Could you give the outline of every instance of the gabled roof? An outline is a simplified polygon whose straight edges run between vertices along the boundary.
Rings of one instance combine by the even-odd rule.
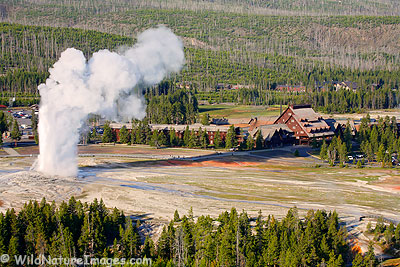
[[[311,107],[309,108],[303,108],[293,109],[293,117],[295,117],[299,122],[304,121],[319,121],[321,117],[318,113],[316,113]]]
[[[311,105],[292,105],[287,108],[278,118],[275,122],[276,123],[285,113],[290,111],[293,114],[289,117],[295,119],[308,137],[314,137],[312,136],[318,137],[325,136],[334,135],[334,133],[329,125],[325,121],[320,114],[316,113],[311,107]]]
[[[248,132],[252,135],[253,139],[256,135],[258,131],[261,131],[261,133],[263,137],[266,141],[270,141],[271,139],[277,131],[283,130],[290,133],[294,133],[293,132],[286,124],[273,124],[271,125],[263,125],[253,129],[250,131]]]
[[[275,123],[272,121],[260,120],[256,117],[254,118],[252,118],[249,122],[249,129],[252,130],[264,125],[272,125]]]

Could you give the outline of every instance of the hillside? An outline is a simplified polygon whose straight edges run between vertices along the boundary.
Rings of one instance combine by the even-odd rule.
[[[225,8],[221,10],[214,8],[219,2],[202,1],[191,4],[189,0],[179,6],[179,1],[119,1],[113,0],[105,2],[74,0],[76,1],[52,0],[31,1],[19,0],[0,0],[3,4],[3,21],[26,24],[67,27],[96,30],[131,37],[146,28],[160,24],[166,25],[183,37],[187,46],[208,50],[235,51],[234,56],[242,62],[261,65],[265,62],[250,53],[276,53],[280,55],[325,62],[346,67],[361,69],[375,69],[381,67],[392,69],[399,67],[400,41],[400,17],[348,16],[337,16],[340,12],[332,13],[336,16],[284,16],[276,14],[267,16],[254,14],[253,12],[235,13],[234,4],[241,1],[224,1]],[[272,2],[279,6],[296,6],[291,1],[281,0]],[[301,1],[316,8],[319,3],[332,3],[336,1]],[[349,0],[342,2],[368,5],[369,1]],[[393,4],[387,9],[394,11],[399,8]],[[268,3],[268,1],[253,1],[253,3]],[[196,8],[199,4],[205,8]],[[361,10],[369,10],[364,6]],[[385,1],[386,5],[393,2]],[[372,13],[364,12],[363,15]],[[155,3],[159,3],[157,8]]]
[[[72,9],[86,9],[93,13],[106,13],[112,11],[126,11],[127,9],[146,8],[175,9],[197,11],[201,10],[220,11],[226,11],[245,14],[280,15],[368,15],[392,16],[400,14],[400,9],[397,0],[205,0],[201,1],[197,0],[106,0],[108,1],[96,0],[85,1],[79,0],[5,0],[10,4],[22,5],[32,4],[36,5],[63,6]]]
[[[87,57],[96,50],[105,48],[114,49],[122,45],[133,45],[136,34],[144,29],[161,24],[168,26],[184,40],[187,63],[182,73],[170,80],[183,86],[195,90],[199,99],[211,102],[230,102],[249,104],[313,103],[324,108],[326,112],[337,111],[352,111],[368,108],[393,108],[399,103],[398,90],[400,83],[400,16],[308,16],[305,10],[295,12],[291,1],[273,1],[276,10],[275,15],[261,15],[262,5],[270,2],[253,0],[253,5],[247,3],[248,13],[233,8],[241,1],[186,2],[178,7],[179,1],[133,1],[111,0],[101,4],[96,0],[89,1],[39,0],[35,1],[19,0],[8,1],[0,0],[2,21],[17,22],[29,25],[42,25],[31,27],[5,23],[1,30],[2,60],[0,85],[3,96],[19,94],[37,94],[36,85],[45,79],[47,70],[65,48],[71,46],[83,49]],[[314,89],[332,90],[332,81],[351,81],[358,85],[360,92],[319,92]],[[310,93],[302,95],[273,92],[277,85],[304,85]],[[218,92],[219,85],[239,85],[240,90]],[[343,1],[343,3],[363,5],[364,14],[371,14],[366,7],[369,1]],[[397,10],[391,1],[375,1],[373,5],[390,6],[392,11]],[[315,1],[302,1],[314,7],[321,3],[336,5],[333,1]],[[285,12],[278,12],[278,6],[284,7],[288,5]],[[370,92],[376,85],[383,90]],[[33,72],[30,76],[24,72]]]
[[[243,104],[271,105],[284,103],[313,103],[315,107],[322,106],[326,112],[345,112],[368,108],[394,108],[400,101],[398,91],[391,90],[400,87],[400,69],[393,70],[385,69],[371,71],[347,68],[331,65],[305,58],[268,53],[246,52],[245,56],[235,51],[226,51],[189,47],[185,49],[187,61],[185,69],[177,76],[171,78],[167,85],[169,89],[175,88],[174,83],[182,84],[195,91],[199,100],[206,100],[211,103],[222,102],[231,102]],[[65,48],[74,47],[82,50],[88,58],[95,51],[106,48],[114,50],[121,46],[132,45],[135,41],[131,38],[94,31],[66,28],[27,26],[15,24],[0,24],[1,59],[0,74],[1,104],[7,104],[10,96],[28,97],[27,101],[17,102],[17,104],[31,104],[38,101],[37,85],[43,82],[48,76],[47,70],[56,60]],[[333,80],[350,80],[358,83],[360,88],[356,93],[349,91],[336,92],[314,91],[315,86],[324,82]],[[274,91],[277,84],[303,84],[311,90],[306,94],[293,94]],[[238,90],[216,90],[216,85],[221,84],[241,84],[244,86]],[[382,89],[371,92],[369,86],[376,82]]]
[[[100,49],[113,49],[122,45],[132,44],[132,39],[124,37],[93,31],[86,31],[78,29],[74,29],[43,27],[34,27],[19,25],[13,25],[4,23],[0,23],[0,41],[1,45],[0,66],[0,85],[2,100],[8,103],[8,96],[18,96],[33,97],[38,95],[37,85],[45,81],[48,76],[48,70],[64,50],[69,47],[74,47],[83,51],[87,57]]]

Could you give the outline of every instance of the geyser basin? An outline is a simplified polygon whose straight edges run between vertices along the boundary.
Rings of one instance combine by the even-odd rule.
[[[184,64],[184,54],[182,41],[168,29],[164,27],[159,27],[155,29],[149,29],[138,36],[136,45],[121,54],[104,50],[94,53],[91,59],[87,61],[82,52],[76,49],[70,48],[63,52],[60,58],[49,71],[50,75],[45,84],[41,84],[39,88],[41,99],[39,114],[39,133],[40,153],[36,170],[48,175],[77,176],[77,145],[79,138],[79,130],[90,113],[102,115],[111,120],[122,121],[128,121],[133,118],[142,119],[145,115],[145,105],[142,97],[137,89],[139,85],[150,86],[157,84],[170,73],[179,72]]]
[[[18,172],[12,173],[0,176],[0,191],[1,199],[4,203],[0,210],[5,210],[8,208],[18,208],[22,207],[24,203],[34,199],[39,201],[43,198],[52,201],[60,201],[68,199],[71,195],[77,195],[81,194],[81,187],[75,177],[66,177],[43,175],[45,174],[35,171],[20,171]]]

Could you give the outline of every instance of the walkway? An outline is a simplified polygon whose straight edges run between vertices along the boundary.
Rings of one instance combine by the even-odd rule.
[[[3,150],[11,156],[20,156],[20,155],[17,151],[10,147],[3,147]]]

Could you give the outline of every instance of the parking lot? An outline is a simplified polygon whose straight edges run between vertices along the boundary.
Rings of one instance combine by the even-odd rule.
[[[21,135],[22,133],[22,138],[28,138],[28,136],[33,135],[32,130],[32,124],[31,120],[32,114],[32,109],[26,108],[24,109],[11,109],[7,111],[14,119],[16,119],[20,127]]]

